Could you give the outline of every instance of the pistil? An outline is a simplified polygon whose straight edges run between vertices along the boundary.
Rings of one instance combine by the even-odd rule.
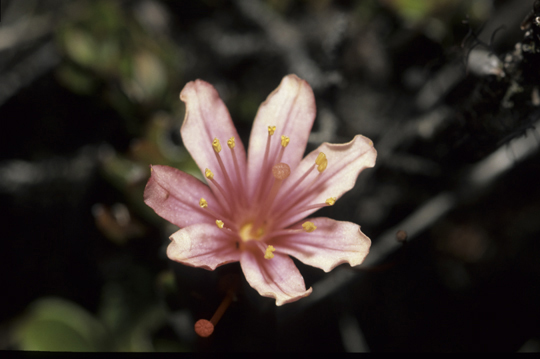
[[[205,319],[201,319],[196,322],[194,326],[195,331],[198,335],[202,337],[206,337],[210,336],[213,332],[215,327],[229,306],[232,301],[234,297],[234,294],[230,289],[212,317],[209,321]]]

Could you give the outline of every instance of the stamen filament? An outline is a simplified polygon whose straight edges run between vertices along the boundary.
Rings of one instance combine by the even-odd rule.
[[[268,134],[266,147],[263,162],[261,169],[261,176],[266,176],[266,172],[268,159],[270,148],[272,135],[274,134],[276,127],[274,126],[268,126]],[[257,186],[257,190],[254,196],[257,202],[258,200],[261,195],[261,191],[263,186]]]
[[[272,174],[274,178],[272,186],[268,195],[260,207],[259,213],[255,222],[255,228],[260,227],[262,220],[266,218],[266,214],[272,209],[272,206],[284,180],[288,178],[291,172],[290,168],[287,164],[283,163],[278,163],[272,167]]]
[[[307,176],[315,169],[317,165],[315,164],[309,168],[295,183],[288,187],[288,189],[300,188],[299,187],[300,183],[302,183]],[[292,198],[287,198],[287,202],[291,204],[291,201],[296,201],[300,194],[304,194],[303,193],[302,191],[299,195],[297,191],[297,195],[296,195]],[[281,203],[283,201],[283,197],[287,194],[290,194],[286,191],[280,195],[278,199],[277,203]]]
[[[235,190],[222,160],[220,155],[221,147],[219,140],[215,138],[213,143],[214,151],[220,167],[225,178],[225,181],[229,192],[233,193]],[[224,197],[229,200],[235,201],[234,195],[232,198],[228,198],[227,196]]]
[[[222,196],[224,202],[218,198],[217,198],[220,203],[222,206],[222,208],[226,208],[229,212],[232,212],[232,210],[225,194],[225,192],[221,185],[214,179],[213,175],[213,173],[211,177],[207,176],[206,176],[209,181],[209,186],[210,184],[216,187]]]
[[[310,233],[314,231],[317,227],[311,222],[307,221],[302,224],[302,228],[296,229],[282,229],[273,231],[267,235],[263,236],[260,240],[260,242],[264,242],[270,235],[273,238],[284,235],[291,235],[305,232]]]
[[[244,194],[245,192],[241,190],[244,188],[244,181],[242,176],[241,175],[240,171],[239,166],[234,148],[234,144],[233,147],[230,147],[234,164],[236,174],[238,181],[239,186],[234,190],[238,193],[242,193],[240,197],[243,204],[245,204],[245,198]]]
[[[311,188],[315,183],[323,172],[319,172],[315,178],[311,182],[307,187],[306,185],[302,191],[301,191],[289,201],[287,205],[282,209],[281,214],[276,222],[280,223],[285,218],[291,217],[290,211],[293,209],[295,210],[295,214],[297,214],[295,207],[300,204],[301,201],[305,199],[304,196]],[[291,187],[294,188],[296,187]]]
[[[235,238],[237,237],[237,231],[236,226],[233,225],[232,227],[234,227],[232,229],[228,227],[229,224],[235,224],[231,222],[228,222],[227,226],[225,224],[222,220],[217,219],[215,222],[215,223],[218,228],[223,230],[223,232]]]
[[[266,212],[268,212],[271,210],[272,206],[284,180],[290,176],[290,168],[287,164],[283,163],[279,163],[274,165],[272,169],[272,173],[274,178],[273,184],[269,194],[263,204],[261,208],[266,209]]]
[[[209,215],[214,218],[219,218],[224,217],[219,215],[218,214],[209,208],[208,203],[204,198],[200,198],[202,199],[199,202],[199,204],[200,208],[207,212],[208,212]],[[222,218],[224,219],[228,221],[229,221],[229,218]]]
[[[296,210],[299,213],[310,210],[315,209],[319,209],[321,208],[331,206],[327,203],[317,203],[319,204],[314,204],[306,206]]]

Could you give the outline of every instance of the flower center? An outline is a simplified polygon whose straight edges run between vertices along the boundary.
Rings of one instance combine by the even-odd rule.
[[[281,141],[271,140],[276,130],[276,126],[268,126],[268,136],[264,155],[258,176],[259,183],[252,194],[246,195],[246,185],[247,181],[244,177],[235,152],[235,137],[228,138],[227,145],[230,150],[229,159],[224,162],[222,158],[222,148],[218,138],[214,138],[212,144],[221,172],[221,178],[214,178],[214,174],[208,167],[204,173],[209,185],[214,193],[223,210],[219,213],[214,212],[209,203],[202,197],[199,202],[199,207],[215,219],[215,225],[236,242],[236,247],[241,250],[246,249],[246,243],[252,241],[249,246],[254,245],[262,250],[265,259],[273,259],[275,248],[267,242],[278,236],[302,232],[312,233],[317,227],[313,223],[308,221],[303,223],[301,228],[286,228],[299,219],[298,213],[333,205],[336,201],[336,197],[330,197],[321,203],[307,204],[304,199],[306,195],[315,189],[321,175],[326,169],[328,165],[328,160],[323,152],[319,153],[310,167],[288,187],[287,193],[280,192],[283,182],[289,178],[292,171],[288,164],[282,161],[285,150],[290,142],[290,138],[281,134]],[[314,177],[313,172],[317,173]]]
[[[259,240],[264,234],[264,227],[254,228],[252,221],[247,223],[243,225],[242,225],[239,231],[239,235],[243,242],[247,242],[251,240]]]

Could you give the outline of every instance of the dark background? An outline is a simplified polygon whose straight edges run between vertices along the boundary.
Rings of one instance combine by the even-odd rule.
[[[539,135],[535,127],[540,115],[540,30],[531,0],[340,0],[208,0],[192,1],[152,0],[128,1],[2,0],[0,35],[0,212],[3,247],[1,251],[3,304],[0,313],[0,349],[108,351],[540,351],[540,194]],[[213,272],[186,267],[168,260],[165,254],[168,236],[176,230],[143,204],[142,193],[149,175],[149,164],[166,164],[197,175],[198,170],[182,145],[179,132],[185,109],[177,97],[186,82],[200,78],[217,87],[246,145],[257,107],[289,72],[310,82],[316,97],[318,113],[308,146],[309,152],[323,142],[344,143],[359,133],[372,139],[378,152],[377,165],[361,174],[354,189],[333,206],[317,214],[359,223],[374,245],[365,264],[355,269],[343,265],[329,274],[296,262],[313,294],[308,298],[276,308],[272,299],[260,297],[243,279],[238,263],[226,265]],[[235,288],[236,297],[211,337],[202,340],[193,333],[193,323],[200,318],[209,319],[230,288]],[[394,236],[400,228],[410,234],[406,243],[398,243]]]

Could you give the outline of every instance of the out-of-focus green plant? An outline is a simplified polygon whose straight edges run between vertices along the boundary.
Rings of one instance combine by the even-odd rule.
[[[453,12],[450,10],[463,6],[465,7],[467,13],[471,14],[473,17],[482,18],[486,18],[492,0],[431,0],[427,1],[423,0],[378,0],[383,4],[395,11],[406,23],[415,26],[431,18]]]
[[[119,3],[108,1],[86,1],[73,8],[73,12],[66,22],[60,25],[57,32],[57,41],[66,56],[66,60],[58,69],[58,78],[64,85],[76,93],[89,95],[101,93],[113,108],[128,120],[128,130],[133,134],[140,134],[140,118],[157,110],[174,110],[174,102],[177,101],[178,90],[181,86],[182,62],[181,50],[166,36],[148,32],[128,9],[121,7]]]
[[[31,305],[27,314],[15,332],[15,339],[21,349],[26,350],[49,351],[105,351],[110,349],[110,344],[105,327],[92,315],[76,304],[59,298],[42,298]]]

